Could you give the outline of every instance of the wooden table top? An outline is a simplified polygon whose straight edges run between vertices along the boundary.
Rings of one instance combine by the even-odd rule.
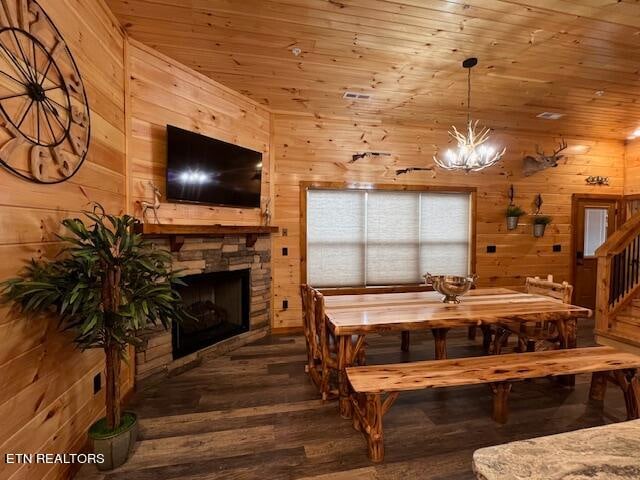
[[[435,328],[452,328],[495,323],[508,319],[525,321],[552,320],[585,317],[590,317],[592,312],[587,308],[566,304],[550,297],[521,293],[502,288],[483,288],[473,290],[463,297],[460,304],[446,304],[441,301],[442,295],[436,292],[418,292],[335,296],[325,297],[325,311],[334,333],[338,335],[361,334],[376,332],[421,330]]]

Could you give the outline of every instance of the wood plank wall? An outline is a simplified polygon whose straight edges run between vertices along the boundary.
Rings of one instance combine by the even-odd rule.
[[[40,258],[55,254],[59,247],[55,237],[61,218],[76,214],[91,201],[100,201],[110,212],[121,212],[125,207],[124,72],[123,52],[124,36],[119,25],[103,1],[38,0],[60,30],[71,50],[81,72],[91,107],[92,141],[87,159],[77,175],[67,182],[57,185],[39,185],[22,180],[4,171],[0,171],[0,280],[14,276],[31,257]],[[81,352],[75,349],[68,335],[57,332],[55,323],[41,318],[25,318],[17,316],[5,307],[0,308],[0,453],[68,452],[80,450],[85,443],[88,426],[104,412],[104,387],[98,395],[93,394],[93,375],[104,371],[102,351]],[[0,479],[59,479],[67,474],[68,465],[33,464],[29,465],[8,464],[0,461]],[[131,390],[130,375],[124,370],[124,392]]]
[[[289,235],[276,237],[273,247],[274,291],[274,328],[300,327],[301,311],[298,289],[300,281],[300,234],[299,185],[300,181],[335,181],[462,186],[478,186],[477,233],[477,271],[480,285],[522,287],[525,276],[553,274],[558,280],[569,280],[571,268],[571,197],[573,193],[595,193],[622,194],[624,177],[624,145],[622,141],[565,137],[570,146],[584,145],[590,149],[587,154],[571,155],[558,166],[525,178],[521,173],[523,153],[532,154],[537,143],[549,153],[559,139],[526,132],[495,132],[494,141],[507,147],[507,153],[499,165],[483,172],[466,174],[437,171],[434,178],[431,172],[414,172],[396,178],[394,169],[430,165],[435,146],[448,144],[446,129],[427,126],[405,126],[296,115],[277,114],[274,119],[275,181],[275,210],[274,223],[287,229]],[[507,232],[504,218],[508,188],[513,182],[518,203],[528,212],[534,211],[534,197],[541,192],[543,199],[542,213],[552,215],[555,220],[542,240],[533,238],[530,218],[522,218],[522,224],[516,232]],[[359,160],[349,165],[352,154],[364,151],[392,152],[393,156]],[[610,176],[610,187],[595,187],[586,185],[585,178],[591,175]],[[487,245],[496,245],[497,253],[486,254]],[[552,252],[553,244],[561,244],[562,252]],[[283,299],[288,299],[289,309],[282,310]],[[288,247],[288,256],[282,256],[282,247]]]
[[[160,188],[165,199],[166,145],[166,125],[170,124],[181,128],[263,152],[262,202],[263,208],[271,193],[270,182],[270,112],[264,107],[181,64],[138,42],[130,40],[129,49],[129,74],[130,134],[128,138],[128,151],[130,175],[131,209],[138,217],[141,213],[136,201],[152,199],[149,180]],[[164,200],[158,212],[161,223],[198,224],[232,224],[237,225],[260,224],[262,220],[260,209],[244,209],[169,203]]]
[[[625,195],[640,195],[640,139],[636,139],[627,142],[625,156]]]

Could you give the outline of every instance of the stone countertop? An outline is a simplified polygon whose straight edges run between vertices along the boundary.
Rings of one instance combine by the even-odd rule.
[[[473,454],[473,468],[479,480],[517,480],[524,479],[547,480],[620,480],[640,479],[640,420],[635,420],[520,441],[479,449]]]

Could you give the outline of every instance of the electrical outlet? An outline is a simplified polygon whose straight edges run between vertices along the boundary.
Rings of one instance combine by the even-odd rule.
[[[287,235],[288,237],[288,230],[287,228],[283,228],[282,231],[282,236],[286,237]]]
[[[496,253],[497,249],[495,245],[488,245],[486,249],[486,252],[489,253]]]
[[[93,382],[93,389],[94,395],[98,393],[101,389],[102,388],[101,379],[101,373],[97,373],[94,377]]]
[[[562,251],[562,247],[561,244],[554,244],[553,247],[553,252],[560,252]]]

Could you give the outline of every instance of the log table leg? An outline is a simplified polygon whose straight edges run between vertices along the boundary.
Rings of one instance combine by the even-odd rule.
[[[340,415],[344,418],[351,418],[351,404],[349,398],[349,390],[348,381],[346,373],[346,368],[350,365],[350,361],[351,339],[350,335],[342,335],[337,337],[338,339],[338,378],[339,400],[339,409]]]
[[[561,348],[569,349],[577,347],[577,320],[572,318],[572,319],[561,320],[557,322],[557,326],[560,336]],[[565,375],[558,378],[560,384],[569,387],[575,387],[575,375]]]
[[[480,329],[481,329],[483,336],[483,350],[485,354],[489,354],[491,349],[492,338],[493,332],[492,334],[492,329],[490,325],[481,325]]]
[[[410,332],[408,331],[402,331],[401,334],[401,350],[404,352],[409,352],[410,348]]]
[[[468,339],[470,340],[474,340],[476,339],[477,327],[475,326],[472,326],[468,327]]]
[[[436,328],[431,330],[434,338],[435,350],[435,359],[438,360],[447,359],[446,338],[449,328]]]

